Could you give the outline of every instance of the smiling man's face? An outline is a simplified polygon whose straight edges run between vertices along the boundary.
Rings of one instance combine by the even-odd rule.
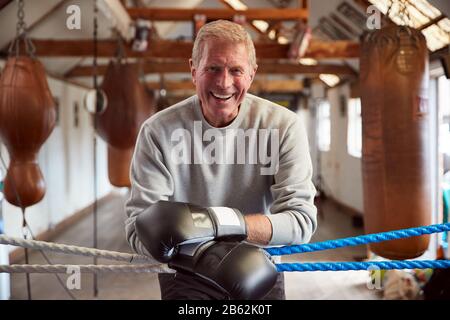
[[[231,43],[226,41],[213,39],[209,39],[205,41],[201,58],[196,68],[190,60],[192,78],[196,87],[196,91],[200,101],[203,114],[208,122],[215,127],[222,127],[228,125],[237,115],[239,111],[239,106],[242,101],[252,82],[256,70],[252,68],[249,62],[248,52],[244,43]]]

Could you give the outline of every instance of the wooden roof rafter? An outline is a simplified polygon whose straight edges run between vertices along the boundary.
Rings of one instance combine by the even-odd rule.
[[[355,76],[356,74],[354,70],[347,66],[328,64],[321,64],[309,66],[303,65],[296,63],[281,63],[278,61],[267,61],[258,61],[258,74],[275,74],[294,75],[298,74],[315,75],[323,73],[335,74],[349,76]],[[158,73],[189,73],[190,71],[189,66],[187,61],[175,60],[166,60],[155,59],[151,60],[147,60],[141,64],[142,70],[145,74]],[[65,76],[70,78],[79,77],[89,77],[93,75],[94,69],[92,66],[80,66],[75,68]],[[107,68],[107,64],[104,64],[97,66],[97,74],[101,75],[105,73]]]
[[[93,42],[89,39],[63,40],[44,39],[31,39],[36,49],[36,55],[43,57],[88,57],[92,56],[93,50]],[[305,58],[324,59],[334,59],[359,58],[359,43],[355,41],[344,40],[338,41],[325,41],[312,39],[305,55]],[[146,51],[140,52],[133,51],[128,44],[126,47],[126,56],[132,58],[175,58],[188,59],[191,55],[193,43],[185,41],[161,40],[153,40],[149,45]],[[290,44],[266,43],[255,43],[256,53],[258,59],[287,59]],[[101,39],[98,43],[98,57],[114,57],[117,50],[117,40],[110,39],[106,40]]]
[[[253,80],[250,90],[253,91],[280,92],[298,92],[303,89],[303,85],[301,81],[292,79],[259,79],[257,78]],[[146,82],[146,87],[150,89],[157,90],[164,88],[170,92],[179,91],[194,91],[195,87],[191,79],[187,79],[183,80],[165,80],[163,84],[158,81]]]
[[[237,14],[244,15],[247,21],[256,20],[266,20],[279,21],[296,20],[308,18],[308,10],[303,8],[283,9],[253,9],[243,10],[221,9],[200,8],[190,9],[157,8],[147,8],[127,8],[128,13],[132,19],[137,19],[139,18],[154,21],[193,21],[195,14],[201,14],[212,20],[225,19],[232,19]]]
[[[14,0],[0,0],[0,10],[1,10],[5,7]]]

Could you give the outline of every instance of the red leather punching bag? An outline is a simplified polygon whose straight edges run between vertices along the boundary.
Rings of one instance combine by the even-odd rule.
[[[417,30],[402,26],[390,26],[365,35],[362,41],[360,63],[360,83],[362,108],[363,141],[362,160],[363,172],[365,229],[367,233],[374,233],[412,227],[429,225],[431,221],[430,122],[428,102],[428,52],[424,36]],[[429,236],[421,236],[369,245],[370,249],[380,256],[391,259],[404,259],[418,257],[426,251],[429,243]]]
[[[9,57],[0,79],[0,135],[9,152],[10,162],[5,180],[4,191],[6,199],[12,204],[24,208],[35,204],[41,200],[45,193],[45,183],[37,161],[37,156],[40,148],[55,127],[56,113],[55,104],[48,86],[44,69],[41,63],[37,60],[27,56]]]
[[[111,184],[118,187],[130,187],[129,170],[134,147],[140,127],[145,120],[154,113],[155,108],[155,104],[153,99],[139,81],[138,65],[124,63],[117,61],[111,61],[108,66],[102,85],[103,90],[107,96],[108,101],[108,105],[105,112],[95,115],[96,126],[98,134],[108,143],[108,174]]]

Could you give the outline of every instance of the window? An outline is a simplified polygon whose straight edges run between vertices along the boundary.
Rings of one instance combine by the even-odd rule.
[[[439,151],[450,157],[450,93],[450,81],[444,76],[438,77],[438,107],[441,114],[442,120],[439,130]]]
[[[408,25],[420,30],[426,38],[428,49],[432,51],[435,51],[444,47],[450,43],[450,38],[448,35],[450,28],[450,19],[446,18],[440,11],[426,0],[408,0],[392,2],[389,0],[369,0],[369,2],[375,5],[386,16],[389,6],[393,5],[389,13],[389,18],[395,23],[402,26],[406,21]],[[427,24],[430,24],[427,28]]]
[[[440,76],[437,80],[437,102],[439,113],[439,154],[442,155],[443,162],[442,183],[442,191],[443,201],[442,206],[443,210],[443,214],[441,218],[444,223],[449,222],[450,202],[450,81],[444,76]],[[444,232],[440,238],[439,244],[450,254],[448,247],[449,242],[448,238],[449,234]]]
[[[318,147],[320,151],[330,151],[331,132],[330,111],[330,104],[326,101],[321,101],[318,105],[317,111],[318,129],[317,131],[318,135]]]
[[[361,100],[358,98],[353,98],[349,100],[348,113],[348,120],[347,141],[347,145],[348,153],[353,156],[360,158],[362,153],[362,129],[361,106]]]

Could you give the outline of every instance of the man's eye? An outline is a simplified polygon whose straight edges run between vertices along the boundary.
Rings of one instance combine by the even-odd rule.
[[[212,67],[208,67],[207,70],[210,72],[217,72],[221,69],[219,67],[211,66]]]
[[[243,73],[244,72],[240,69],[231,69],[231,70],[230,72],[234,75],[242,75]]]

